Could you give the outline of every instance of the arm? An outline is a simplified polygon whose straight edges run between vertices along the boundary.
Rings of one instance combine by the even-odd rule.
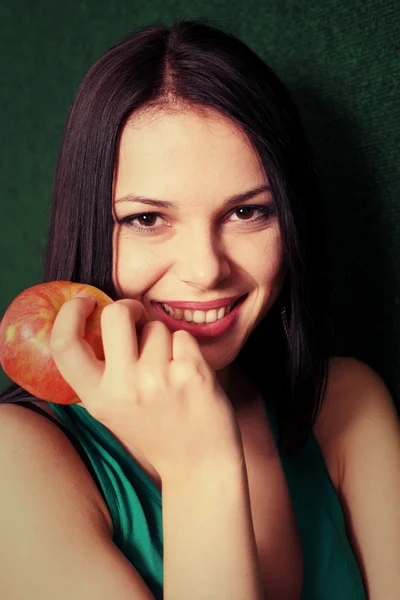
[[[0,406],[0,478],[2,485],[0,501],[0,589],[7,600],[30,598],[34,600],[86,600],[91,597],[100,600],[155,600],[140,575],[115,545],[103,512],[94,499],[97,488],[77,452],[59,428],[39,415],[12,405]],[[165,563],[164,572],[166,600],[222,598],[233,600],[262,600],[256,564],[257,560],[245,469],[233,468],[224,472],[209,471],[202,477],[198,472],[191,480],[168,482],[163,487],[163,500]]]
[[[40,415],[13,405],[0,405],[0,479],[1,483],[0,506],[0,597],[5,600],[73,600],[154,600],[153,596],[140,575],[113,542],[111,532],[101,508],[95,499],[96,486],[76,450],[60,429]]]
[[[336,361],[329,402],[332,406],[332,422],[335,426],[338,451],[341,476],[340,493],[352,542],[362,571],[369,600],[398,600],[400,589],[400,423],[390,394],[381,377],[365,364],[352,358],[341,358]]]
[[[164,577],[164,600],[189,598],[193,600],[215,599],[244,600],[263,600],[263,594],[251,513],[248,481],[244,457],[242,464],[225,466],[217,469],[216,465],[193,473],[187,478],[163,483]]]

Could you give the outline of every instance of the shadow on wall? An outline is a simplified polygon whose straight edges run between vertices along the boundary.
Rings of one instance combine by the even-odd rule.
[[[400,222],[400,214],[395,214],[385,195],[385,189],[379,179],[378,169],[382,162],[382,148],[374,148],[366,130],[362,130],[355,117],[346,113],[337,103],[336,97],[331,104],[329,98],[321,97],[310,87],[292,86],[292,93],[300,112],[313,149],[315,165],[319,175],[332,271],[331,286],[334,304],[335,355],[350,355],[366,362],[383,377],[400,411],[400,343],[400,330],[396,336],[395,317],[399,308],[399,300],[396,296],[398,273],[397,260],[400,260],[400,247],[395,247],[397,236],[394,228]]]

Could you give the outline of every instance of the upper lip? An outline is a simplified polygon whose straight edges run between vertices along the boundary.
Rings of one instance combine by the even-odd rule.
[[[178,301],[157,301],[158,303],[165,304],[173,308],[178,308],[192,310],[199,310],[206,311],[211,309],[218,308],[229,305],[235,301],[244,294],[228,297],[206,302]]]

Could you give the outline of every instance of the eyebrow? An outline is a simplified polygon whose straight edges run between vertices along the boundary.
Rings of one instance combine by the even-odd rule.
[[[169,209],[174,209],[179,210],[179,206],[170,201],[164,200],[153,199],[142,196],[128,194],[115,200],[115,204],[125,202],[135,203],[137,202],[146,204],[160,208]],[[246,192],[240,193],[226,199],[223,203],[224,208],[236,205],[261,193],[266,191],[270,192],[271,188],[267,185],[262,185]]]

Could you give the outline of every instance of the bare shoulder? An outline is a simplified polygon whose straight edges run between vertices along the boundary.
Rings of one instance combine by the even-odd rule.
[[[378,373],[362,361],[340,356],[331,361],[327,393],[315,431],[329,469],[336,479],[335,483],[345,517],[347,531],[361,570],[368,598],[375,600],[383,598],[388,600],[397,599],[400,586],[400,511],[400,421],[393,399],[387,386]]]
[[[356,426],[361,420],[379,417],[385,417],[389,412],[391,416],[397,415],[393,400],[387,386],[380,375],[364,362],[351,357],[332,357],[329,362],[329,367],[326,393],[316,426],[319,435],[324,441],[332,438],[343,437],[347,431]]]
[[[97,526],[107,528],[112,536],[112,521],[108,510],[97,486],[78,452],[62,430],[43,416],[35,412],[13,404],[0,404],[0,436],[2,440],[0,462],[5,469],[8,464],[9,469],[20,468],[15,463],[26,462],[24,469],[34,477],[40,478],[44,490],[50,486],[58,485],[65,489],[65,502],[78,503],[82,512]],[[56,414],[41,402],[34,402],[60,422]]]
[[[392,420],[397,421],[397,415],[393,400],[387,387],[380,375],[364,362],[351,357],[332,357],[329,362],[327,385],[324,400],[314,428],[314,432],[319,443],[335,486],[339,489],[343,475],[344,463],[348,446],[362,431],[364,436],[368,436],[368,429],[374,422],[377,427],[382,420]]]
[[[0,498],[0,529],[4,543],[0,543],[0,575],[2,598],[15,599],[30,598],[34,599],[83,600],[90,598],[105,600],[116,597],[120,600],[130,599],[155,600],[153,595],[139,572],[114,542],[108,526],[95,497],[95,484],[80,457],[60,428],[40,414],[15,405],[0,405],[0,480],[2,484]]]

